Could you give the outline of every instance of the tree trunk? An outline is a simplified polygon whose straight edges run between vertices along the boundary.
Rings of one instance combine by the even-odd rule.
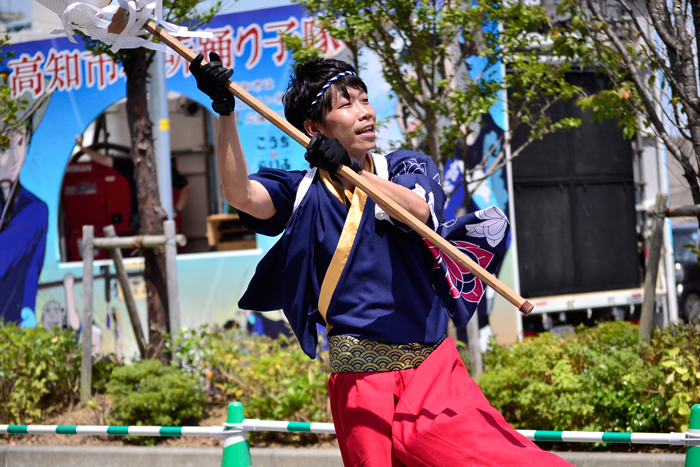
[[[440,129],[438,124],[439,122],[435,112],[431,111],[427,111],[423,123],[426,132],[429,155],[436,164],[442,171],[446,162],[442,159],[442,155],[440,149]]]
[[[655,293],[659,264],[663,242],[663,231],[665,215],[663,214],[667,208],[668,195],[664,193],[658,193],[656,197],[655,212],[657,213],[654,218],[652,224],[652,233],[649,244],[649,249],[644,286],[644,292],[642,308],[639,327],[638,342],[649,344],[652,332],[653,317],[656,307],[656,297]]]
[[[464,164],[462,176],[462,181],[464,189],[464,197],[462,201],[462,206],[463,211],[458,215],[466,215],[469,211],[469,205],[472,195],[472,194],[469,188],[468,177],[469,168],[468,165],[469,161],[468,154],[468,149],[465,144],[465,147],[463,161]]]
[[[131,155],[135,166],[134,173],[137,187],[138,209],[140,225],[140,234],[163,234],[163,221],[168,217],[160,203],[153,140],[152,126],[147,109],[147,69],[153,54],[142,49],[134,49],[123,62],[127,86],[127,95],[126,108],[131,137]],[[169,332],[169,322],[167,310],[167,293],[165,271],[165,257],[163,248],[147,249],[142,250],[145,261],[144,279],[146,283],[147,297],[149,343],[148,358],[156,357],[167,363],[171,357],[164,350],[165,341],[162,332]]]

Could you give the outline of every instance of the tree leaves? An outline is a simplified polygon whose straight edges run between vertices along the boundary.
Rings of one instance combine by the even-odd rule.
[[[563,0],[559,5],[558,12],[570,14],[572,21],[562,29],[562,36],[578,39],[580,45],[566,50],[571,60],[579,62],[581,66],[598,70],[609,77],[618,97],[600,95],[581,100],[581,104],[594,111],[595,118],[617,118],[626,137],[630,138],[639,133],[660,138],[672,156],[681,162],[694,204],[700,204],[700,187],[697,167],[683,161],[688,156],[682,152],[678,136],[689,142],[695,154],[700,154],[700,102],[698,98],[698,39],[696,30],[698,8],[669,8],[670,4],[657,0],[650,0],[640,5],[634,0],[623,0],[616,3],[616,8],[602,8],[600,3],[590,0]],[[567,48],[559,42],[561,52]]]
[[[542,52],[551,51],[550,42],[560,32],[553,28],[545,10],[541,7],[513,1],[493,3],[462,0],[443,2],[404,0],[299,0],[300,5],[336,38],[345,42],[356,52],[362,46],[375,53],[382,66],[382,73],[399,100],[398,117],[405,139],[392,145],[423,151],[430,155],[439,167],[455,157],[466,158],[466,141],[476,126],[482,125],[483,116],[500,101],[509,114],[509,129],[498,152],[484,158],[483,163],[464,171],[463,180],[469,191],[475,190],[483,180],[507,163],[506,152],[513,132],[523,124],[532,136],[519,148],[511,148],[514,155],[519,154],[526,144],[549,133],[578,125],[577,121],[555,122],[545,115],[546,109],[556,100],[572,98],[579,92],[578,88],[566,82],[564,74],[570,67],[565,60],[547,59]],[[465,61],[470,57],[478,57],[481,73],[475,64],[470,71]],[[505,77],[499,76],[502,64],[510,70]],[[506,95],[506,90],[517,95],[516,99]]]
[[[11,141],[13,137],[22,127],[26,126],[26,122],[20,122],[21,115],[28,105],[28,100],[16,98],[12,96],[12,89],[6,81],[6,76],[0,75],[0,153],[6,151],[10,146]],[[6,52],[5,47],[9,44],[10,36],[6,34],[0,37],[0,65],[14,56],[12,52]]]

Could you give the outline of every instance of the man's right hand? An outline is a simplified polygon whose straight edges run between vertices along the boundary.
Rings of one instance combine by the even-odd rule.
[[[209,57],[210,62],[202,66],[201,64],[205,56],[200,53],[192,62],[188,68],[197,81],[197,87],[212,99],[212,107],[214,111],[221,115],[230,115],[235,107],[235,100],[233,94],[225,88],[223,86],[233,74],[233,70],[223,66],[219,55],[214,52],[210,52]]]

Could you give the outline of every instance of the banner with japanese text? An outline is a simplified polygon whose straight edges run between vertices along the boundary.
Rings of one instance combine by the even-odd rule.
[[[79,258],[81,238],[71,237],[70,225],[78,232],[85,209],[80,209],[79,197],[105,195],[105,204],[116,202],[110,192],[115,178],[111,172],[97,179],[95,164],[75,163],[76,136],[95,126],[106,114],[108,122],[115,120],[114,110],[125,97],[126,85],[123,68],[106,55],[95,55],[87,49],[79,36],[75,44],[66,37],[60,36],[51,39],[12,44],[13,58],[0,66],[0,75],[12,88],[14,95],[27,100],[30,126],[23,147],[13,147],[0,161],[0,198],[4,215],[0,228],[0,297],[0,318],[26,326],[46,325],[79,328],[82,309],[82,265]],[[345,47],[322,30],[294,4],[281,7],[215,16],[203,29],[211,31],[214,38],[182,38],[183,43],[198,53],[218,52],[224,64],[235,69],[233,80],[274,111],[283,114],[281,97],[286,88],[291,70],[291,59],[280,38],[279,32],[294,34],[322,49],[327,55],[343,57]],[[275,239],[258,238],[255,248],[232,251],[213,251],[204,243],[200,253],[178,255],[179,292],[183,326],[193,328],[231,323],[260,329],[251,310],[238,310],[237,303],[259,260]],[[137,349],[123,297],[110,261],[98,258],[94,264],[94,353],[132,357]],[[239,100],[235,111],[250,172],[266,167],[305,170],[304,149]],[[194,101],[209,111],[211,100],[197,89],[186,61],[177,55],[166,55],[165,68],[168,94],[180,96],[177,102]],[[201,136],[200,126],[211,134],[212,126],[202,125],[202,117],[189,115],[176,105],[171,111],[171,141],[181,141],[180,146],[210,147],[215,138],[210,134]],[[369,92],[380,119],[396,113],[396,105],[376,63],[370,60],[362,75],[367,82],[377,83]],[[194,190],[201,179],[210,202],[216,187],[213,159],[202,149],[206,167],[200,169],[189,163],[186,155],[179,158]],[[147,318],[141,263],[138,258],[126,258],[129,279],[144,329]],[[109,123],[110,142],[119,147],[130,147],[130,138],[126,122]],[[195,204],[187,206],[203,233],[211,203]],[[383,132],[383,140],[398,139],[396,126],[388,125]],[[104,223],[127,221],[109,213]],[[192,235],[187,242],[207,242]],[[68,178],[79,180],[69,185]]]

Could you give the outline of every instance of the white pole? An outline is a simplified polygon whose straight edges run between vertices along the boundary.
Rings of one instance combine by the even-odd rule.
[[[149,100],[149,110],[153,123],[154,145],[160,199],[162,207],[167,211],[169,220],[173,218],[173,204],[172,189],[170,136],[169,129],[170,125],[169,118],[164,56],[164,52],[156,52],[152,63],[149,69],[151,75]]]
[[[165,244],[166,273],[167,283],[168,303],[171,339],[175,337],[176,333],[180,328],[179,290],[178,287],[177,264],[177,246],[175,237],[175,222],[171,220],[164,221]]]
[[[80,396],[81,405],[86,406],[91,396],[92,358],[93,286],[93,266],[94,248],[93,244],[94,232],[94,227],[91,225],[84,225],[82,238],[83,244],[83,309],[81,337],[82,348]]]

